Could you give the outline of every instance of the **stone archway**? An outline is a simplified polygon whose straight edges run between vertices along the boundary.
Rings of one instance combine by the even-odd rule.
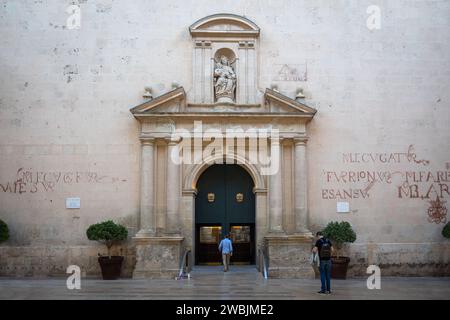
[[[221,155],[214,156],[210,156],[206,158],[200,163],[194,165],[188,170],[184,180],[183,188],[183,192],[195,190],[197,181],[203,172],[210,166],[214,164],[221,163],[235,163],[241,166],[245,170],[249,173],[253,180],[255,189],[254,192],[263,191],[267,191],[266,188],[265,181],[258,168],[248,160],[248,159],[237,154],[228,154],[223,156]]]
[[[195,198],[197,194],[196,184],[198,180],[204,171],[212,165],[219,163],[227,164],[236,164],[242,167],[251,177],[254,183],[253,191],[255,195],[255,224],[256,226],[255,239],[257,247],[263,244],[263,239],[269,228],[268,222],[267,197],[267,190],[265,180],[261,174],[259,169],[246,158],[236,154],[228,154],[224,156],[210,156],[206,158],[200,163],[191,166],[186,171],[183,183],[182,210],[184,221],[190,221],[190,224],[184,223],[185,245],[191,249],[195,258]],[[256,252],[256,261],[258,258],[258,252]]]

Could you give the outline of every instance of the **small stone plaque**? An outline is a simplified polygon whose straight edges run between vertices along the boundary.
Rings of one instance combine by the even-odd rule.
[[[80,198],[66,198],[66,208],[69,209],[79,209],[80,207]]]
[[[337,213],[349,213],[350,211],[349,206],[349,202],[337,202]]]

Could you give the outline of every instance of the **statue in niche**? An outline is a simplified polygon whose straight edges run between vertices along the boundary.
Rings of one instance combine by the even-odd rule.
[[[214,89],[216,98],[218,102],[228,102],[233,103],[235,97],[236,75],[227,57],[223,55],[220,58],[219,62],[216,63],[214,71]]]

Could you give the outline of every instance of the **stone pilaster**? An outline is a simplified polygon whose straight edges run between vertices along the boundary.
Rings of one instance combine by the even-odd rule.
[[[145,237],[154,235],[155,231],[155,215],[154,208],[155,207],[154,196],[154,139],[147,138],[145,139],[141,139],[141,176],[140,199],[140,229],[136,236],[137,237]]]
[[[277,160],[279,164],[277,170],[269,176],[269,228],[270,232],[276,233],[280,233],[284,232],[283,226],[282,205],[282,169],[282,151],[281,153],[282,145],[279,139],[271,139],[271,160],[272,164],[275,156],[279,158]]]
[[[167,209],[166,218],[166,233],[171,234],[180,234],[181,227],[180,224],[180,207],[181,189],[180,170],[181,166],[179,163],[179,158],[178,141],[168,140],[167,157],[167,170],[166,193],[167,191],[166,202]]]
[[[296,232],[307,235],[311,235],[309,228],[308,214],[307,193],[307,171],[306,148],[307,138],[298,138],[294,140],[294,212],[295,216]]]

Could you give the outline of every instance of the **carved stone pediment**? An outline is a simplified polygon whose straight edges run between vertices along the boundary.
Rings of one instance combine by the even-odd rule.
[[[318,111],[315,109],[288,97],[278,92],[271,89],[267,88],[265,94],[265,99],[267,104],[269,104],[269,111],[274,112],[273,106],[277,106],[283,108],[277,112],[283,112],[282,109],[286,112],[301,113],[314,115]]]
[[[186,100],[186,95],[183,86],[133,108],[129,111],[139,120],[142,121],[146,119],[163,117],[176,118],[209,118],[213,117],[222,118],[226,117],[257,118],[265,118],[269,117],[273,119],[280,118],[302,118],[308,121],[313,118],[317,110],[304,104],[290,98],[276,91],[267,88],[265,92],[264,105],[243,105],[215,104],[207,105],[203,104],[197,105],[187,105]]]
[[[226,36],[251,37],[258,37],[260,29],[256,24],[244,17],[231,14],[215,14],[201,19],[192,24],[189,29],[192,36],[195,37],[222,37]]]
[[[156,98],[145,102],[131,109],[130,112],[135,115],[140,114],[146,113],[155,112],[156,110],[161,111],[161,109],[166,112],[170,110],[168,106],[171,106],[170,111],[174,112],[181,111],[182,104],[185,100],[186,95],[183,87],[179,87]]]

